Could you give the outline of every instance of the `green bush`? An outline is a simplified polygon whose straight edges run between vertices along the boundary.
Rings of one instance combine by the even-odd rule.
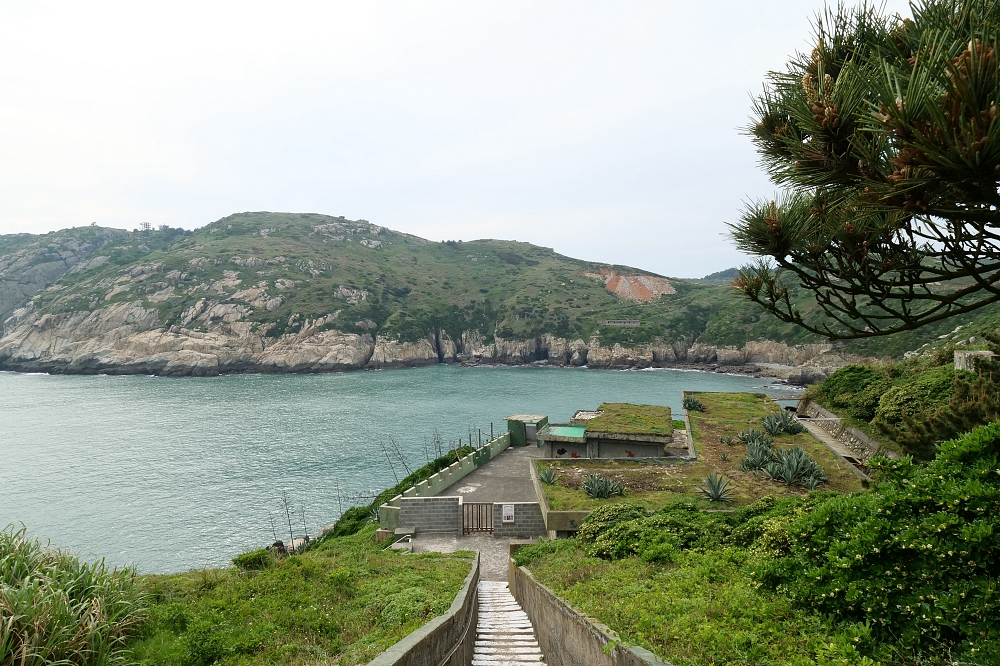
[[[257,571],[269,568],[273,562],[273,556],[270,551],[264,549],[261,549],[250,552],[244,553],[232,559],[233,564],[239,569],[245,571]]]
[[[48,547],[33,539],[25,539],[25,530],[8,526],[0,535],[0,664],[17,664],[21,666],[46,666],[50,664],[71,664],[81,666],[99,666],[128,662],[125,642],[138,630],[145,618],[146,600],[137,583],[133,570],[108,570],[102,562],[84,563],[74,556]]]
[[[682,403],[683,408],[689,411],[693,411],[704,412],[706,408],[702,402],[693,396],[684,396]]]
[[[787,527],[790,543],[784,557],[760,564],[758,579],[794,599],[845,622],[871,622],[874,632],[886,640],[898,640],[908,646],[926,650],[960,643],[970,649],[978,643],[1000,640],[1000,591],[997,584],[1000,553],[1000,422],[995,422],[942,445],[936,458],[925,466],[915,464],[909,459],[872,461],[878,482],[870,493],[828,496]]]

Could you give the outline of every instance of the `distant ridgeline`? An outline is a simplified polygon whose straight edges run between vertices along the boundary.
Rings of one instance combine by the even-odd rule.
[[[629,267],[601,265],[560,255],[551,249],[520,242],[493,240],[432,242],[363,221],[322,215],[260,212],[231,215],[192,232],[164,227],[131,232],[88,226],[39,235],[0,236],[0,368],[30,371],[208,375],[231,372],[309,372],[411,366],[443,362],[519,364],[537,362],[619,368],[684,365],[754,367],[802,381],[821,379],[844,364],[847,352],[899,355],[937,337],[939,330],[836,348],[793,326],[781,323],[737,295],[728,285],[731,270],[698,281],[667,278]],[[809,294],[796,292],[795,298],[807,306]]]

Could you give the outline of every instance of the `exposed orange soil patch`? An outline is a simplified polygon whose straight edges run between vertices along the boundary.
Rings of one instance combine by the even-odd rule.
[[[676,290],[667,279],[649,275],[619,275],[607,268],[601,268],[598,274],[592,273],[584,273],[585,276],[603,280],[608,291],[622,298],[639,301],[651,301],[664,294],[675,294]]]

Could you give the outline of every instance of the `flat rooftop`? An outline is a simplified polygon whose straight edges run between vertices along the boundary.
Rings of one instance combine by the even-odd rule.
[[[604,403],[597,409],[602,413],[587,421],[586,430],[588,434],[607,433],[617,435],[671,437],[673,432],[671,408],[665,406],[622,403]]]

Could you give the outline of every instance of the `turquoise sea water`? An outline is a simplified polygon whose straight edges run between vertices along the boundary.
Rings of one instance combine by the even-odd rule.
[[[788,392],[789,388],[766,379],[674,370],[620,371],[534,367],[466,367],[437,365],[418,369],[315,375],[241,375],[207,378],[168,378],[141,376],[71,376],[0,373],[0,525],[24,523],[29,532],[88,557],[103,557],[114,565],[135,565],[141,573],[168,572],[227,563],[234,554],[272,542],[272,516],[279,537],[287,540],[288,526],[281,493],[287,493],[295,535],[303,531],[303,514],[310,535],[339,516],[341,509],[396,482],[379,443],[395,439],[412,469],[425,463],[435,429],[447,443],[477,430],[504,432],[503,417],[513,413],[547,414],[553,422],[566,421],[576,409],[593,408],[607,400],[670,405],[679,415],[682,390]],[[406,473],[396,461],[396,475]]]

